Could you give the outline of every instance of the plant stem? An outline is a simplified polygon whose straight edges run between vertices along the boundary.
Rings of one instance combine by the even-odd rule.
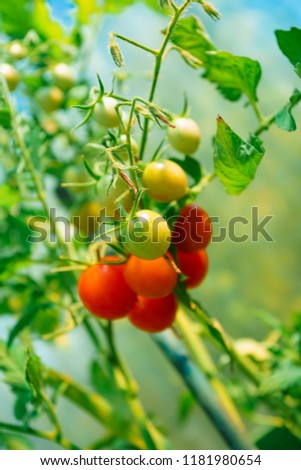
[[[116,348],[113,336],[113,327],[112,322],[109,322],[106,331],[107,333],[107,337],[114,364],[120,371],[126,383],[128,391],[128,401],[129,407],[133,415],[140,430],[142,438],[143,438],[147,449],[162,450],[169,448],[167,442],[146,415],[138,396],[137,392],[138,388],[136,383],[131,375],[124,362],[121,358]]]
[[[196,364],[207,377],[212,387],[219,398],[221,404],[227,413],[230,419],[237,428],[237,431],[245,435],[246,431],[244,425],[236,408],[224,385],[217,377],[218,372],[204,344],[196,331],[196,326],[180,308],[177,313],[176,326],[180,333],[188,351]]]
[[[16,425],[0,422],[0,429],[3,429],[13,433],[18,433],[25,434],[36,437],[53,442],[57,443],[66,449],[71,450],[78,450],[81,449],[64,438],[57,439],[56,433],[40,431],[30,427],[24,427]]]
[[[172,18],[167,28],[164,39],[160,48],[156,55],[152,83],[148,101],[153,102],[159,77],[160,72],[164,54],[165,50],[167,46],[172,33],[180,17],[190,3],[190,0],[186,0],[184,4],[180,7],[174,8],[174,13]],[[143,134],[142,136],[140,154],[139,158],[142,160],[144,155],[145,149],[147,142],[149,126],[149,120],[145,117],[144,124]]]
[[[265,118],[262,113],[257,104],[254,100],[249,98],[250,103],[255,113],[260,125],[264,124]]]
[[[169,360],[180,374],[182,379],[196,400],[212,421],[231,449],[240,450],[251,448],[249,443],[244,440],[240,433],[232,423],[228,416],[225,412],[212,390],[205,375],[201,374],[194,364],[191,363],[180,341],[173,335],[169,332],[153,335],[154,339]]]
[[[121,422],[120,418],[107,400],[95,393],[89,391],[77,384],[68,376],[52,370],[47,370],[47,380],[50,386],[56,389],[63,384],[62,390],[62,394],[97,420],[110,429],[117,435],[123,437],[135,446],[141,449],[145,448],[145,444],[140,435],[139,431],[134,423]]]
[[[267,131],[270,127],[275,121],[279,112],[278,112],[271,116],[267,119],[263,121],[259,127],[254,133],[254,135],[258,136],[265,131]],[[293,104],[290,100],[283,108],[283,109],[288,108],[290,112],[301,100],[301,94],[298,94],[293,102]]]
[[[150,54],[157,55],[158,53],[158,51],[154,49],[150,48],[135,41],[122,35],[117,33],[113,33],[115,37],[120,39],[138,48],[142,49],[147,52],[152,53]]]

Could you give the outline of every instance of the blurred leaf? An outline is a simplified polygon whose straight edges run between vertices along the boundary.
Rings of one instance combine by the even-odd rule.
[[[235,56],[228,52],[220,51],[212,52],[206,54],[205,65],[206,71],[203,76],[213,83],[217,84],[217,88],[225,98],[231,101],[235,101],[239,99],[243,93],[252,101],[257,101],[256,91],[261,75],[261,68],[260,63],[247,57]]]
[[[291,97],[290,98],[290,104],[286,106],[276,115],[275,122],[278,127],[287,131],[292,131],[296,130],[297,127],[296,122],[291,112],[292,106],[295,106],[301,99],[301,93],[299,90],[295,89]]]
[[[198,184],[200,181],[203,175],[202,169],[200,163],[193,157],[189,156],[185,156],[184,160],[176,158],[168,158],[173,161],[183,168],[183,169],[193,180],[194,184]]]
[[[195,318],[207,328],[209,333],[215,341],[217,341],[228,355],[231,357],[232,353],[231,348],[226,337],[223,329],[219,322],[214,318],[209,317],[205,311],[197,301],[189,296],[187,292],[185,279],[184,281],[179,281],[174,292],[180,302],[183,306],[188,312],[193,314]]]
[[[188,418],[191,414],[192,411],[195,404],[195,400],[192,394],[191,394],[188,390],[183,392],[180,398],[179,402],[179,406],[178,410],[179,414],[179,422],[184,423]]]
[[[65,35],[64,30],[61,24],[53,19],[51,15],[50,7],[46,0],[34,0],[32,19],[33,28],[41,35],[39,36],[50,39],[61,40],[65,39]]]
[[[270,430],[256,441],[256,447],[262,450],[301,450],[301,440],[295,436],[286,428],[274,428]]]
[[[32,445],[26,437],[21,436],[10,433],[2,432],[0,430],[0,450],[28,450],[33,449]]]
[[[14,189],[7,185],[2,185],[4,186],[0,186],[0,207],[4,207],[8,209],[9,209],[14,205],[21,201],[21,196],[18,190]]]
[[[301,62],[299,62],[295,64],[295,71],[297,75],[301,78]]]
[[[119,13],[126,8],[136,3],[142,3],[141,0],[114,0],[116,1],[109,0],[105,0],[104,4],[104,8],[106,13]],[[165,11],[160,8],[160,4],[159,0],[144,0],[143,3],[144,3],[151,8],[161,12]]]
[[[25,370],[26,354],[24,349],[18,346],[14,347],[9,350],[7,349],[6,344],[2,341],[0,341],[0,370],[2,370],[4,374],[4,381],[15,389],[22,390],[29,390],[25,375]]]
[[[8,340],[8,347],[10,347],[15,339],[26,327],[30,326],[39,311],[44,310],[52,306],[52,303],[48,302],[46,303],[38,304],[38,300],[37,295],[33,293],[33,297],[35,300],[30,302],[25,309],[23,313],[19,319],[10,332]]]
[[[0,4],[1,29],[8,34],[16,38],[23,38],[28,31],[32,26],[31,17],[33,2],[26,0],[12,0],[8,1],[1,1]]]
[[[74,2],[77,7],[77,17],[79,22],[83,24],[88,24],[91,16],[97,14],[101,13],[102,9],[102,8],[99,4],[99,0],[74,0]]]
[[[292,131],[296,130],[296,124],[295,120],[290,111],[288,107],[285,107],[277,114],[275,120],[275,124],[280,128],[287,131]]]
[[[260,151],[248,142],[244,141],[236,134],[230,128],[219,115],[217,122],[217,130],[214,151],[214,164],[216,173],[221,182],[223,183],[228,194],[236,195],[242,192],[250,183],[254,179],[257,168],[264,154],[263,149]],[[258,140],[257,145],[258,148]]]
[[[276,30],[275,33],[278,45],[283,54],[288,58],[292,65],[296,66],[296,64],[301,62],[301,50],[300,46],[301,42],[301,29],[295,28],[297,27],[292,27],[289,31],[281,30]]]
[[[216,48],[210,39],[207,33],[199,19],[194,16],[190,16],[183,19],[178,22],[177,27],[173,32],[171,36],[171,42],[180,48],[188,52],[192,56],[201,61],[204,61],[206,58],[206,52],[216,50]]]
[[[286,391],[291,388],[297,385],[301,385],[301,368],[293,365],[287,365],[277,370],[269,376],[265,378],[261,385],[259,392],[261,395],[265,395],[270,394],[277,392]]]
[[[44,372],[40,358],[31,351],[28,351],[27,354],[26,371],[26,375],[28,383],[35,397],[41,397],[41,391],[43,388],[44,382],[43,378]]]

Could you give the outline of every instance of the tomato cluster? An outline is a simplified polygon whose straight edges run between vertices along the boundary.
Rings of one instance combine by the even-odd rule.
[[[212,224],[208,215],[202,208],[190,203],[191,198],[187,175],[181,165],[170,159],[155,159],[145,165],[140,166],[144,169],[138,176],[138,185],[143,187],[145,197],[136,199],[135,187],[129,175],[121,171],[102,175],[96,185],[99,204],[118,227],[118,235],[113,231],[118,244],[124,256],[106,256],[98,263],[85,270],[80,277],[78,287],[80,297],[87,310],[99,318],[110,320],[127,317],[134,326],[142,330],[153,333],[158,332],[172,326],[175,319],[178,303],[176,294],[179,283],[186,283],[187,288],[197,287],[205,278],[208,268],[208,258],[206,250],[212,235]],[[138,147],[134,139],[113,129],[119,125],[122,117],[121,109],[117,112],[117,100],[108,96],[104,96],[94,105],[93,112],[94,120],[108,129],[109,140],[114,156],[123,162],[129,162],[129,155],[132,154],[131,163],[138,163]],[[200,144],[200,131],[194,120],[186,118],[178,118],[167,134],[167,139],[173,148],[186,154],[195,152]],[[172,222],[167,216],[169,204],[174,208]],[[124,211],[128,214],[124,219]],[[160,214],[162,207],[164,212]]]
[[[210,241],[212,233],[212,227],[210,219],[206,212],[197,206],[191,204],[183,207],[175,223],[168,242],[164,238],[162,234],[166,235],[166,228],[170,231],[166,221],[160,216],[166,227],[159,233],[163,238],[159,242],[159,251],[153,239],[153,224],[157,214],[151,211],[142,210],[136,213],[136,217],[147,217],[146,222],[151,221],[148,229],[146,239],[139,244],[133,241],[129,244],[130,236],[127,246],[130,253],[129,257],[124,261],[116,256],[106,256],[99,264],[93,265],[86,269],[80,277],[78,287],[80,298],[87,309],[94,315],[103,319],[112,320],[127,316],[130,322],[139,329],[152,333],[161,331],[171,326],[175,319],[178,303],[174,292],[179,280],[179,270],[185,278],[187,288],[197,287],[205,278],[208,268],[208,257],[205,249]],[[170,245],[172,239],[172,247],[175,252],[175,258],[167,251]]]

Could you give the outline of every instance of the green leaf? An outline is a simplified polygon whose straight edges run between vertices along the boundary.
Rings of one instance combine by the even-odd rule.
[[[173,32],[171,36],[171,42],[191,55],[200,61],[206,60],[206,51],[215,51],[217,47],[215,47],[203,26],[201,22],[194,16],[190,16],[183,19],[178,22],[177,27]]]
[[[301,368],[296,366],[290,365],[277,370],[271,375],[265,378],[260,387],[259,392],[262,395],[268,395],[272,394],[276,392],[281,392],[286,391],[291,388],[295,386],[301,386]]]
[[[300,48],[301,40],[301,29],[295,28],[297,27],[292,27],[289,31],[281,30],[276,30],[275,33],[279,48],[282,52],[289,60],[294,66],[301,62],[301,46]]]
[[[301,79],[301,62],[299,62],[295,64],[295,72]]]
[[[217,85],[217,88],[225,98],[231,101],[237,101],[243,93],[248,97],[250,101],[257,101],[256,91],[261,75],[261,66],[258,62],[247,57],[237,56],[228,52],[220,51],[207,53],[206,58],[204,62],[206,70],[203,76]]]
[[[26,437],[21,436],[10,433],[0,431],[0,450],[28,450],[33,449],[32,444],[28,441]]]
[[[185,156],[185,159],[183,160],[176,158],[168,158],[178,164],[192,179],[194,183],[194,184],[198,184],[200,181],[203,175],[202,168],[199,162],[193,157],[189,156]]]
[[[41,397],[41,392],[43,388],[44,382],[44,370],[40,358],[31,351],[28,351],[27,354],[26,371],[26,375],[28,383],[35,397]]]
[[[256,441],[256,447],[262,450],[280,450],[278,449],[285,450],[301,450],[301,440],[291,433],[291,431],[286,428],[272,428],[266,433],[262,436]]]
[[[185,309],[201,322],[208,330],[209,334],[220,344],[227,354],[231,357],[232,355],[231,348],[222,327],[219,322],[215,319],[210,317],[209,316],[197,301],[193,299],[188,295],[185,281],[179,281],[176,287],[175,292],[176,296]]]
[[[77,11],[76,15],[79,22],[83,24],[88,24],[92,15],[99,14],[102,12],[102,8],[97,0],[74,0],[74,2],[77,7]]]
[[[17,336],[27,327],[33,322],[36,316],[39,311],[44,310],[51,307],[52,303],[50,302],[39,304],[35,301],[27,305],[23,313],[19,319],[10,332],[8,340],[8,347],[10,347]]]
[[[186,390],[181,396],[179,402],[179,410],[178,408],[179,415],[179,419],[180,423],[182,423],[186,422],[189,417],[190,416],[192,411],[195,404],[195,400],[193,396],[190,391]]]
[[[63,27],[59,22],[54,20],[51,15],[51,10],[49,4],[46,0],[34,0],[34,5],[32,11],[32,19],[33,29],[35,29],[41,37],[58,40],[62,40],[66,39]]]
[[[296,130],[297,127],[296,122],[291,112],[292,107],[296,105],[301,99],[301,92],[297,89],[295,89],[291,97],[290,98],[290,102],[291,103],[286,106],[277,114],[275,119],[275,123],[278,127],[287,131],[292,131]]]
[[[19,38],[23,38],[28,31],[32,26],[31,20],[31,16],[32,8],[28,4],[28,0],[11,0],[9,1],[1,1],[0,4],[1,29],[8,34],[14,37]]]
[[[280,128],[287,131],[292,131],[296,130],[296,123],[294,118],[291,113],[289,108],[285,107],[277,114],[275,120],[275,124]]]
[[[14,205],[21,201],[21,196],[18,190],[14,189],[7,185],[2,185],[4,186],[0,186],[0,207],[4,207],[8,209],[9,209]],[[0,114],[0,119],[1,117],[1,112]]]
[[[6,344],[2,341],[0,341],[0,370],[2,370],[4,374],[4,381],[15,389],[22,390],[29,390],[25,375],[25,370],[26,354],[24,349],[19,347],[15,347],[9,350],[7,349]]]
[[[214,149],[214,161],[215,171],[218,177],[225,187],[227,194],[236,195],[242,192],[251,182],[254,179],[258,165],[259,165],[264,154],[264,150],[259,144],[260,140],[253,140],[253,145],[243,140],[236,134],[231,129],[225,121],[219,116],[217,120],[217,130]],[[255,147],[254,142],[257,142]]]

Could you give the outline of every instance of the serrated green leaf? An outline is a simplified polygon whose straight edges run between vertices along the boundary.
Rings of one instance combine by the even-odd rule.
[[[16,389],[23,390],[29,390],[25,375],[25,367],[26,355],[24,349],[19,347],[15,347],[8,350],[5,343],[2,341],[0,341],[0,370],[2,370],[4,374],[4,381],[9,385]]]
[[[281,30],[276,30],[275,33],[278,45],[283,54],[288,58],[292,65],[296,66],[296,64],[301,62],[301,46],[300,48],[301,40],[301,29],[295,28],[297,27],[292,27],[289,31]]]
[[[296,366],[291,365],[275,371],[273,374],[265,378],[260,387],[259,392],[261,395],[265,395],[270,394],[277,392],[286,391],[291,388],[295,386],[301,386],[301,368]]]
[[[260,152],[257,141],[257,149],[253,145],[241,139],[238,135],[234,133],[225,121],[219,115],[217,122],[217,130],[214,149],[214,161],[215,171],[218,177],[225,187],[227,194],[236,195],[242,192],[251,182],[254,179],[257,168],[264,154],[263,148]]]
[[[202,168],[199,162],[193,157],[189,156],[185,156],[185,159],[183,160],[176,158],[168,158],[178,164],[193,180],[194,184],[198,184],[200,181],[203,175]]]
[[[190,16],[183,19],[178,22],[177,27],[173,32],[171,36],[171,42],[191,55],[200,61],[204,61],[206,58],[206,52],[216,50],[216,48],[212,42],[208,34],[199,19],[194,16]]]
[[[277,114],[275,119],[275,123],[278,127],[282,129],[290,132],[296,130],[296,123],[294,118],[291,113],[289,108],[285,107]]]
[[[27,354],[26,371],[26,375],[28,383],[35,397],[41,397],[41,390],[43,389],[44,381],[44,370],[40,358],[31,351],[28,351]]]
[[[220,51],[216,52],[211,52],[206,54],[206,58],[204,62],[206,70],[203,76],[210,81],[216,84],[218,89],[225,98],[231,101],[237,101],[243,93],[248,97],[250,101],[257,101],[257,96],[256,91],[261,75],[261,65],[256,61],[247,57],[237,56],[228,52]]]

